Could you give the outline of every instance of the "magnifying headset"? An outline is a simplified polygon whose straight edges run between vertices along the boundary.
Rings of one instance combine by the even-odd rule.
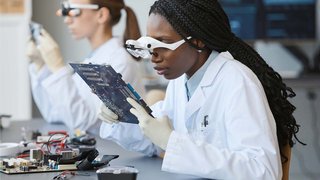
[[[81,4],[71,3],[64,1],[66,2],[62,2],[61,7],[62,8],[58,10],[56,14],[58,15],[56,16],[66,16],[75,17],[80,15],[81,13],[81,9],[89,9],[96,10],[100,8],[99,5],[95,4]]]
[[[128,52],[132,55],[137,58],[151,58],[149,57],[153,54],[153,50],[156,48],[163,48],[173,50],[177,49],[180,45],[182,45],[185,41],[186,40],[182,39],[176,42],[172,43],[164,43],[158,40],[151,37],[146,36],[142,36],[144,37],[141,37],[137,40],[127,40],[125,44],[125,46]],[[191,39],[191,37],[187,37],[187,39]]]

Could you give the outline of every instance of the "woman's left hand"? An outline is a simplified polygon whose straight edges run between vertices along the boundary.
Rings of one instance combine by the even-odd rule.
[[[130,109],[131,113],[136,116],[139,122],[139,125],[141,129],[145,136],[146,136],[155,144],[161,148],[165,150],[167,146],[170,135],[173,130],[169,120],[167,116],[158,119],[153,117],[149,115],[146,111],[141,105],[131,98],[127,98],[127,101],[134,107]]]

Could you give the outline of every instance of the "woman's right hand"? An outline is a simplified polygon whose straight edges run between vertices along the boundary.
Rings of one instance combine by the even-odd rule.
[[[30,61],[30,62],[35,64],[38,71],[39,70],[40,70],[44,64],[44,61],[42,56],[40,52],[37,48],[34,42],[30,39],[27,43],[27,50],[26,54]]]
[[[117,123],[119,122],[118,117],[116,114],[103,104],[102,105],[100,111],[98,115],[98,118],[103,121],[109,124]]]
[[[60,49],[57,43],[45,29],[42,29],[41,31],[41,35],[39,38],[39,44],[37,47],[43,58],[44,62],[47,66],[50,71],[52,72],[56,72],[63,67],[66,66],[61,54]]]

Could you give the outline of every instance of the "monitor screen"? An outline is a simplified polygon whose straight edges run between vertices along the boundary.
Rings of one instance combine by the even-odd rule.
[[[247,40],[263,39],[274,40],[292,40],[311,39],[315,39],[316,35],[316,0],[219,0],[222,6],[229,18],[232,31],[241,38]]]

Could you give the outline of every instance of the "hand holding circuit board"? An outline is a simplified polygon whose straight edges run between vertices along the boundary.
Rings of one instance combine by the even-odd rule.
[[[139,95],[133,88],[130,84],[126,84],[123,80],[121,74],[117,73],[110,65],[87,64],[69,63],[72,67],[88,85],[92,90],[108,108],[118,115],[119,122],[133,123],[138,124],[139,122],[135,116],[129,112],[132,107],[126,100],[129,97],[135,100],[146,109],[147,112],[151,115],[151,110]]]

